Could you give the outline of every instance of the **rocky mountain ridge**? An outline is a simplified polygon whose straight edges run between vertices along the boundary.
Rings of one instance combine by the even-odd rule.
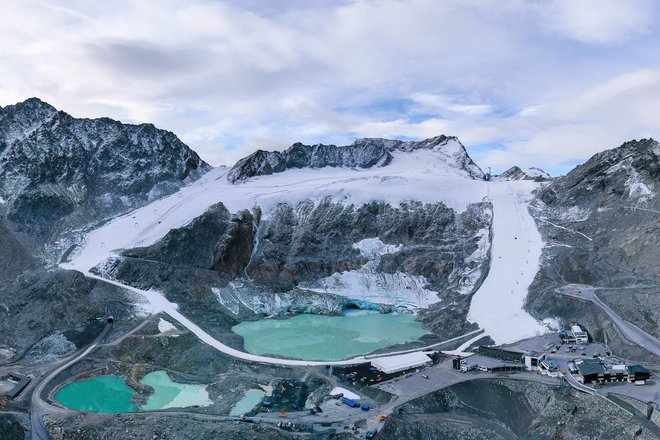
[[[310,146],[299,143],[294,144],[286,150],[268,152],[263,150],[259,150],[240,160],[232,167],[227,176],[229,182],[236,183],[257,176],[283,172],[289,169],[334,167],[364,168],[385,167],[391,163],[394,151],[407,152],[423,149],[434,151],[443,156],[449,165],[465,172],[468,177],[475,179],[484,179],[486,174],[472,161],[464,147],[457,138],[441,135],[436,137],[420,141],[406,141],[375,138],[365,138],[356,140],[353,144],[346,146],[341,146],[318,144]]]
[[[173,192],[188,180],[194,179],[210,168],[197,154],[179,140],[173,133],[158,129],[151,124],[131,125],[105,118],[95,119],[77,119],[36,98],[32,98],[18,104],[0,108],[0,195],[6,204],[7,218],[29,232],[41,236],[52,236],[65,221],[68,228],[132,209],[150,200]]]
[[[626,142],[617,148],[600,152],[583,164],[538,190],[532,209],[545,243],[541,266],[534,283],[530,288],[527,305],[530,311],[538,316],[549,313],[580,321],[601,340],[606,331],[613,345],[629,349],[618,337],[609,320],[598,310],[582,302],[561,295],[554,290],[569,283],[593,286],[604,289],[597,294],[622,316],[656,337],[660,336],[658,308],[660,304],[659,288],[655,287],[660,284],[660,246],[660,227],[658,221],[660,208],[660,144],[651,138]]]

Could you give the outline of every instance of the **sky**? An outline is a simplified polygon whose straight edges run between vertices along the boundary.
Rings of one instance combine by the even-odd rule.
[[[554,175],[565,173],[597,152],[617,146],[630,139],[660,136],[660,8],[654,0],[422,0],[290,1],[226,0],[158,0],[68,1],[0,0],[0,107],[36,96],[77,117],[109,117],[131,123],[149,122],[173,132],[212,165],[229,164],[257,149],[282,149],[295,142],[348,144],[361,137],[422,139],[442,134],[457,136],[480,167],[501,171],[513,165],[542,167]]]

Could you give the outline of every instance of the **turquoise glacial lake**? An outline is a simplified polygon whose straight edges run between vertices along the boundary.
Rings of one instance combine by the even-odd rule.
[[[376,312],[361,311],[340,316],[329,316],[309,314],[300,314],[284,320],[266,319],[255,321],[244,321],[231,329],[244,338],[244,349],[250,353],[262,355],[273,355],[293,359],[327,361],[341,360],[369,353],[392,345],[416,340],[428,333],[419,322],[415,321],[416,316],[412,314],[383,314]]]
[[[137,393],[127,385],[122,378],[115,376],[103,376],[68,384],[57,392],[54,397],[56,401],[69,408],[77,410],[101,413],[112,413],[137,412],[136,404],[131,400]]]
[[[101,413],[118,413],[157,410],[168,408],[180,408],[194,406],[207,406],[212,404],[205,385],[197,385],[173,382],[165,371],[156,371],[145,376],[140,382],[153,388],[154,392],[148,398],[146,403],[139,408],[134,401],[137,392],[128,386],[120,376],[104,376],[71,383],[65,386],[55,394],[54,399],[61,404],[69,408],[77,410]]]

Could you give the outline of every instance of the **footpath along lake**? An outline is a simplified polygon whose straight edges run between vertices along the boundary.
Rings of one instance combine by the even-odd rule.
[[[360,310],[359,312],[348,313],[342,316],[331,316],[308,314],[300,314],[284,320],[266,319],[255,321],[244,321],[231,329],[244,338],[244,349],[250,353],[262,355],[274,355],[293,359],[327,361],[341,360],[368,353],[392,345],[416,340],[428,333],[419,322],[415,321],[416,315],[391,313],[383,314],[377,312]]]

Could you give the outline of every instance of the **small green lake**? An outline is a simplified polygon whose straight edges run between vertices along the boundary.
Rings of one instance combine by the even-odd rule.
[[[136,412],[137,408],[135,402],[131,400],[137,393],[127,385],[122,378],[115,376],[103,376],[77,382],[70,383],[57,392],[54,397],[56,401],[69,408],[77,410],[102,413],[111,413]]]
[[[247,391],[241,400],[237,402],[234,406],[230,411],[230,416],[238,416],[243,415],[254,409],[261,400],[266,394],[263,390],[253,389]]]
[[[101,413],[116,413],[158,410],[168,408],[180,408],[194,406],[207,406],[212,404],[205,385],[196,385],[173,382],[165,371],[156,371],[145,376],[140,382],[154,389],[154,393],[148,397],[147,402],[138,408],[134,400],[137,392],[129,387],[120,376],[104,376],[71,383],[65,386],[53,396],[56,401],[69,408],[77,410]]]
[[[178,383],[172,381],[165,371],[157,371],[146,375],[140,382],[153,388],[156,391],[148,398],[147,403],[140,408],[145,411],[169,408],[179,408],[195,406],[207,406],[211,404],[205,385],[198,385]]]
[[[416,316],[412,314],[383,314],[376,312],[362,311],[341,316],[333,316],[302,314],[284,320],[266,319],[255,321],[244,321],[231,329],[244,338],[244,349],[250,353],[262,355],[271,355],[304,360],[330,361],[341,360],[369,353],[388,346],[415,340],[428,333],[422,327],[420,322],[415,321]]]

